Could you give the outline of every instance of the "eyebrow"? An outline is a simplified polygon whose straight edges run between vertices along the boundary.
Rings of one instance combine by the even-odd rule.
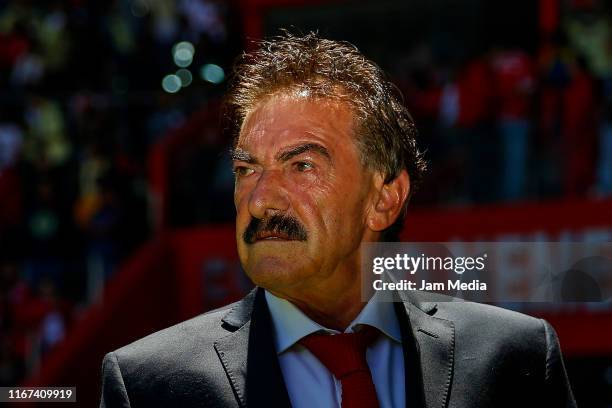
[[[240,148],[232,148],[234,149],[230,149],[230,156],[233,161],[241,161],[252,164],[256,163],[257,161],[250,153]]]
[[[305,143],[300,145],[292,147],[277,154],[275,158],[278,161],[285,162],[296,156],[308,152],[317,152],[331,162],[331,156],[326,148],[316,143]],[[251,164],[256,164],[258,161],[247,151],[240,148],[235,148],[230,150],[230,156],[233,161],[242,161]]]
[[[276,157],[277,160],[284,162],[289,160],[294,157],[306,152],[316,152],[325,157],[329,161],[331,161],[331,156],[326,148],[316,143],[306,143],[288,149],[279,153]]]

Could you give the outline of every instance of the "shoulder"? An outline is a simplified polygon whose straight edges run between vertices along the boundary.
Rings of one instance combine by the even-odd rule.
[[[249,321],[254,307],[254,301],[260,291],[254,290],[238,301],[195,317],[149,335],[109,353],[109,357],[116,361],[121,369],[130,367],[136,370],[150,368],[155,371],[161,368],[168,368],[173,365],[182,366],[188,366],[196,358],[207,360],[216,359],[215,342],[229,335]]]
[[[424,295],[417,293],[416,304],[419,312],[427,314],[434,318],[451,322],[453,327],[456,346],[486,352],[521,353],[545,355],[549,347],[557,341],[554,329],[544,320],[518,312],[491,305],[472,302],[440,295],[432,302],[431,296],[427,296],[427,300],[423,301]]]
[[[539,331],[543,330],[543,320],[515,311],[496,306],[466,301],[453,301],[451,302],[441,302],[437,303],[437,311],[436,316],[440,318],[451,320],[460,327],[465,329],[470,328],[482,328],[501,329],[513,331],[516,330]]]
[[[229,401],[233,401],[232,390],[226,380],[225,372],[215,348],[215,342],[231,334],[236,328],[226,324],[228,315],[240,309],[246,317],[250,314],[250,308],[245,306],[244,300],[209,312],[154,333],[107,354],[102,365],[103,391],[102,406],[123,406],[121,401],[127,401],[134,406],[182,406],[192,404],[194,400],[207,401],[208,406],[224,406]]]
[[[206,361],[215,359],[214,343],[230,333],[223,327],[223,318],[236,306],[237,302],[218,309],[208,312],[151,334],[122,347],[110,353],[107,357],[112,356],[121,370],[122,375],[127,376],[136,372],[140,373],[171,372],[189,368],[194,360]]]
[[[449,321],[453,324],[455,346],[457,351],[469,356],[485,358],[490,357],[498,362],[506,360],[513,365],[516,357],[525,362],[529,361],[536,365],[543,367],[551,348],[558,348],[558,341],[554,329],[544,320],[518,312],[491,305],[453,299],[446,299],[451,301],[436,302],[434,317]]]
[[[516,389],[524,389],[527,395],[538,395],[542,400],[542,404],[536,403],[532,406],[576,406],[568,382],[558,338],[553,327],[545,320],[495,306],[464,301],[457,299],[447,298],[420,303],[417,313],[421,313],[420,321],[425,323],[429,319],[440,319],[445,321],[447,325],[452,326],[452,337],[449,343],[454,355],[455,378],[453,387],[470,400],[476,400],[483,395],[488,397],[494,394],[487,393],[481,394],[479,390],[488,390],[497,393],[500,401],[514,401],[516,397]],[[476,381],[481,387],[473,387]]]
[[[151,334],[121,348],[115,351],[121,354],[138,352],[140,350],[147,350],[152,351],[158,349],[162,349],[166,350],[170,349],[179,348],[186,342],[194,341],[201,342],[212,342],[227,332],[221,328],[223,318],[237,303],[232,303],[221,308],[213,310]]]
[[[515,311],[496,306],[481,303],[477,303],[443,295],[425,295],[421,293],[415,293],[416,297],[413,299],[419,309],[423,310],[438,318],[452,321],[457,328],[464,329],[503,329],[511,331],[518,330],[523,330],[540,332],[544,333],[546,323],[541,319]]]

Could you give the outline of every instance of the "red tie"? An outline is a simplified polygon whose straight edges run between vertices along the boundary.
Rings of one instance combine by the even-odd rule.
[[[357,333],[344,333],[332,335],[324,334],[312,334],[302,339],[300,343],[316,356],[321,363],[341,382],[342,390],[342,408],[375,408],[379,406],[373,381],[366,359],[366,349],[378,336],[379,332],[371,326],[363,326]]]

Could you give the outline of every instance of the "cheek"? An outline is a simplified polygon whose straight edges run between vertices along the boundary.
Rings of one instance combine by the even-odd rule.
[[[332,200],[335,193],[333,176],[316,174],[316,173],[297,174],[287,179],[287,185],[291,190],[293,196],[297,198],[297,202],[299,203],[311,213],[318,212],[315,210],[323,210],[325,206],[329,204]]]
[[[321,179],[314,181],[305,179],[298,183],[294,184],[294,205],[303,215],[305,222],[309,222],[328,233],[335,234],[343,234],[344,229],[350,230],[362,219],[363,202],[357,189],[340,181],[333,175],[322,180]]]

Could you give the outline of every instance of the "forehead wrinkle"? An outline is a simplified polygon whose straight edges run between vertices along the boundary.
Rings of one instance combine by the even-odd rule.
[[[263,98],[253,107],[247,110],[236,141],[236,146],[252,144],[260,145],[265,136],[270,133],[280,136],[272,143],[278,148],[282,148],[283,140],[293,138],[293,135],[301,135],[305,137],[301,142],[305,144],[312,143],[321,145],[327,153],[319,150],[321,154],[331,161],[331,154],[341,142],[337,135],[341,133],[348,133],[352,140],[355,148],[360,149],[357,145],[358,138],[355,132],[355,112],[347,102],[327,98],[301,97],[281,93]],[[329,114],[323,121],[314,119],[308,115],[301,115],[301,111],[307,107],[302,103],[318,105],[318,110],[322,109]],[[290,111],[295,107],[300,120],[295,120],[286,124],[281,118],[286,114],[287,107]],[[274,157],[277,161],[283,152],[275,154]],[[280,108],[276,107],[278,102],[283,103]],[[277,109],[280,109],[282,113],[277,113]]]
[[[323,108],[327,112],[338,115],[349,113],[349,129],[354,131],[355,127],[355,122],[358,117],[355,110],[349,101],[333,97],[301,96],[287,92],[279,92],[261,98],[248,109],[245,112],[239,133],[239,136],[245,137],[244,131],[249,127],[248,134],[265,132],[265,129],[274,128],[277,122],[277,118],[275,114],[270,114],[270,103],[282,102],[286,105],[297,106],[301,111],[307,107],[303,103],[316,105]],[[321,126],[319,122],[311,120],[308,116],[304,118],[310,128],[316,132],[320,132],[325,133],[325,126]],[[335,131],[342,127],[337,120],[332,120],[328,122]]]

